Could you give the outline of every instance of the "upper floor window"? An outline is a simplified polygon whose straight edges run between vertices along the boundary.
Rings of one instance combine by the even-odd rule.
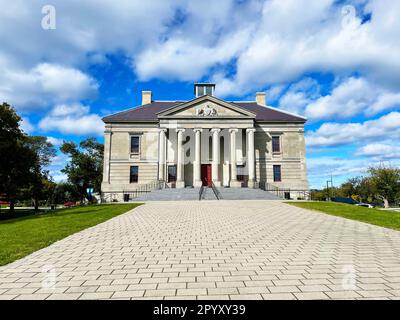
[[[140,152],[140,137],[138,136],[131,136],[131,153],[134,154],[139,154]]]
[[[273,136],[272,139],[272,151],[273,153],[277,153],[281,152],[280,141],[280,137],[278,136]]]
[[[130,183],[137,183],[138,181],[138,171],[139,167],[137,166],[131,166],[130,169]]]
[[[281,165],[273,165],[273,176],[274,182],[281,182]]]

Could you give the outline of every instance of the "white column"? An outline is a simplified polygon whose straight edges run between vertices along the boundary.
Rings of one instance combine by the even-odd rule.
[[[213,136],[212,141],[213,146],[212,163],[212,180],[217,187],[221,186],[221,182],[219,180],[219,166],[220,158],[219,160],[220,150],[220,144],[219,135],[220,129],[212,129],[211,131]]]
[[[166,180],[165,174],[166,156],[166,135],[167,129],[162,128],[164,129],[160,129],[159,134],[159,168],[158,179],[161,180]]]
[[[240,187],[241,183],[237,180],[237,170],[236,149],[236,135],[238,131],[238,129],[231,129],[229,130],[230,134],[230,163],[231,167],[230,180],[230,187]]]
[[[104,146],[104,153],[103,172],[103,178],[102,182],[105,184],[109,184],[110,182],[110,162],[111,146],[112,132],[108,130],[105,131]]]
[[[248,171],[249,175],[248,186],[249,188],[253,188],[255,184],[255,160],[254,139],[254,134],[255,130],[256,129],[252,128],[246,130],[247,136],[247,159]]]
[[[183,159],[184,155],[183,150],[183,134],[185,130],[186,129],[177,129],[177,176],[176,187],[179,188],[183,188],[185,187],[184,176],[184,163]]]
[[[193,163],[194,188],[195,187],[199,187],[202,185],[201,176],[201,137],[202,129],[194,129],[195,137],[195,159]]]

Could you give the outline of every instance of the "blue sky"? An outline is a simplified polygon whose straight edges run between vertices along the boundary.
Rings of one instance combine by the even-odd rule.
[[[400,20],[400,2],[385,0],[360,0],[346,1],[324,0],[262,0],[247,1],[231,0],[109,1],[101,0],[69,1],[51,0],[55,13],[55,29],[47,29],[48,10],[41,11],[48,1],[0,0],[0,100],[12,104],[23,117],[23,127],[28,133],[47,136],[57,146],[64,140],[78,141],[93,135],[102,141],[102,116],[139,105],[142,90],[152,90],[155,100],[193,99],[193,82],[210,81],[217,83],[216,95],[226,100],[254,100],[256,91],[266,91],[269,105],[306,116],[309,120],[306,127],[308,171],[311,187],[322,187],[332,173],[335,185],[341,183],[349,177],[364,174],[368,166],[384,162],[395,166],[400,164]],[[51,173],[56,181],[65,178],[59,171],[68,160],[60,153],[51,166]]]

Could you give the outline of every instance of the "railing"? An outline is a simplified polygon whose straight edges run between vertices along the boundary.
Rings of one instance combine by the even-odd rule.
[[[203,197],[204,188],[203,184],[200,188],[199,193],[199,201],[201,201]]]
[[[211,182],[211,187],[213,191],[215,196],[217,199],[218,200],[222,199],[222,195],[221,194],[216,187],[214,183],[215,182]]]
[[[261,185],[260,188],[268,192],[274,193],[275,194],[279,197],[283,199],[285,198],[285,194],[286,192],[290,192],[290,189],[282,189],[274,185],[267,183],[265,183],[264,188],[261,188]]]
[[[295,189],[285,188],[287,189],[277,187],[277,186],[267,183],[263,185],[260,184],[260,189],[276,194],[280,198],[289,200],[286,195],[289,194],[291,198],[294,198],[300,200],[312,200],[312,193],[310,190],[306,189]]]
[[[123,192],[123,198],[124,202],[137,198],[143,194],[151,192],[155,190],[159,190],[169,188],[168,184],[163,180],[155,180],[151,182],[146,184],[140,185],[135,190],[126,192]]]

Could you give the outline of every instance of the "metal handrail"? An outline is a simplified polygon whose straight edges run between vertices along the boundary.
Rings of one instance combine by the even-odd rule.
[[[213,181],[211,183],[211,187],[213,191],[215,196],[217,199],[218,200],[222,199],[222,195],[221,194],[216,187]]]
[[[128,194],[129,196],[133,198],[133,199],[138,197],[143,193],[147,193],[151,192],[155,190],[159,190],[169,188],[169,187],[165,180],[155,180],[146,184],[140,185],[134,190],[133,191],[123,192],[124,195]]]
[[[265,183],[264,190],[268,192],[275,193],[278,197],[283,198],[285,197],[285,192],[290,192],[290,189],[282,189],[276,186],[269,183]]]
[[[201,201],[203,196],[204,189],[204,185],[203,184],[200,188],[199,193],[199,201]]]

